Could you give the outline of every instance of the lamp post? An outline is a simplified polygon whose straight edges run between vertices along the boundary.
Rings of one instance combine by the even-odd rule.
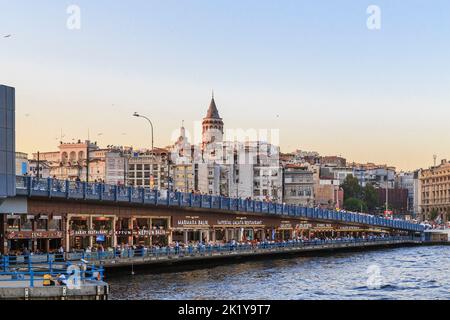
[[[154,129],[152,121],[147,117],[139,114],[140,113],[136,112],[133,115],[133,116],[138,118],[142,118],[148,121],[150,125],[151,129],[151,134],[152,138],[151,145],[151,154],[153,159],[155,157],[154,152]],[[153,179],[153,162],[151,159],[151,173],[150,177],[152,181]],[[150,187],[152,184],[152,182],[150,182]]]
[[[151,120],[147,117],[139,114],[139,113],[136,112],[132,115],[135,117],[146,119],[150,124],[151,128],[152,141],[151,146],[152,144],[152,149],[151,149],[153,153],[154,147],[154,128]]]

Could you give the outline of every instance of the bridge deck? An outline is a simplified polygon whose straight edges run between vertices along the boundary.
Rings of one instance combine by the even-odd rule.
[[[130,187],[122,187],[104,184],[68,181],[63,181],[52,179],[38,179],[34,177],[17,177],[16,189],[18,195],[30,197],[64,199],[79,201],[89,201],[121,203],[150,206],[160,206],[217,210],[240,213],[254,213],[264,215],[275,215],[294,218],[324,220],[336,223],[358,224],[411,232],[424,232],[424,226],[403,220],[396,220],[365,214],[352,213],[348,212],[305,207],[275,203],[207,195],[201,195],[186,193]]]

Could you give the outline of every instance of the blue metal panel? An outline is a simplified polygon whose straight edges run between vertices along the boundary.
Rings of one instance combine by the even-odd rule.
[[[307,217],[307,208],[305,207],[301,207],[300,209],[300,213],[301,217]]]
[[[318,218],[319,212],[318,214],[318,209],[314,208],[313,211],[313,216],[314,218]]]

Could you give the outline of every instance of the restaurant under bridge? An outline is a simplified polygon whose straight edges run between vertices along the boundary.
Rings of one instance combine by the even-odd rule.
[[[62,247],[66,252],[98,247],[108,248],[123,245],[150,247],[154,246],[163,247],[175,241],[182,243],[200,242],[261,241],[265,240],[279,241],[302,238],[307,239],[316,239],[375,236],[420,236],[424,230],[424,226],[403,220],[395,220],[366,214],[337,211],[215,196],[173,192],[132,187],[123,187],[104,184],[57,180],[53,179],[39,179],[32,177],[17,177],[16,186],[16,197],[6,199],[0,206],[0,233],[2,237],[1,248],[2,253],[27,250],[34,252],[54,252]]]

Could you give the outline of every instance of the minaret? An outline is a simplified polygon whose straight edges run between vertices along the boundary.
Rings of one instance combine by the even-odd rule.
[[[182,125],[180,129],[180,134],[179,141],[183,141],[183,143],[186,139],[186,133],[184,125],[184,119],[182,122]]]
[[[217,142],[222,142],[223,138],[224,130],[223,132],[224,125],[223,121],[219,114],[215,101],[214,96],[214,91],[213,93],[211,102],[206,116],[203,120],[202,125],[203,129],[202,138],[203,146],[208,145],[206,144]]]

